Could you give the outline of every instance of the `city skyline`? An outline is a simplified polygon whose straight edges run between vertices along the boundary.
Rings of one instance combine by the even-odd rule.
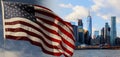
[[[88,27],[87,31],[86,29],[83,29],[84,23],[83,25],[82,19],[79,19],[78,21],[78,25],[72,24],[73,29],[75,38],[76,40],[76,44],[74,44],[78,47],[79,46],[85,45],[89,46],[93,46],[91,45],[95,46],[95,45],[103,47],[104,46],[114,46],[118,45],[119,41],[119,37],[117,37],[116,32],[117,34],[116,27],[116,16],[111,16],[111,28],[108,22],[105,23],[103,27],[102,29],[101,27],[101,31],[100,35],[99,32],[100,30],[96,31],[95,30],[92,38],[91,36],[92,32],[91,34],[90,31],[91,33],[90,28],[92,28],[92,24],[91,23],[92,19],[90,15],[88,15],[88,17],[87,22],[89,23],[87,23]]]
[[[75,22],[77,25],[77,20],[80,19],[82,19],[84,24],[84,27],[82,28],[87,29],[87,24],[86,22],[87,18],[89,9],[90,10],[93,21],[92,22],[93,26],[92,24],[93,28],[92,29],[92,34],[95,30],[99,30],[103,27],[104,23],[108,22],[110,24],[111,15],[112,16],[116,16],[117,25],[116,23],[117,31],[118,31],[117,34],[117,36],[120,36],[120,31],[119,32],[118,29],[119,31],[120,29],[120,14],[119,9],[120,9],[118,5],[119,5],[120,1],[118,0],[104,0],[106,1],[102,0],[74,0],[76,1],[72,0],[71,1],[67,0],[64,0],[58,1],[56,0],[55,7],[57,7],[57,9],[55,8],[50,8],[52,9],[60,16],[65,20],[71,22]]]

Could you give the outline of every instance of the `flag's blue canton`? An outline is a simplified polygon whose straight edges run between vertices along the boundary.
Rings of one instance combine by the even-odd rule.
[[[5,17],[3,18],[8,19],[17,17],[29,19],[32,21],[36,21],[35,14],[34,6],[26,4],[17,3],[11,2],[4,2],[4,13]]]

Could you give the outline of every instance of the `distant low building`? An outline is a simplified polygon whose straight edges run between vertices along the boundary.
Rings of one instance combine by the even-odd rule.
[[[100,36],[96,36],[98,37],[91,39],[91,45],[100,45]]]
[[[97,31],[94,31],[94,33],[93,38],[97,38],[98,35],[99,37],[99,31],[95,30]]]
[[[84,30],[84,40],[86,45],[90,45],[91,38],[89,36],[89,32],[86,30]]]
[[[115,40],[115,45],[120,46],[120,37],[117,37]]]

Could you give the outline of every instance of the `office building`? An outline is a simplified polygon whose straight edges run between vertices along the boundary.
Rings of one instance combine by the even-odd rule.
[[[92,38],[91,41],[91,45],[100,45],[100,39],[98,35],[96,38]]]
[[[95,30],[97,31],[94,31],[94,34],[92,39],[91,40],[91,45],[99,45],[100,44],[100,40],[99,31]]]
[[[90,45],[90,40],[92,40],[88,37],[89,33],[88,30],[84,30],[84,40],[86,45]]]
[[[78,41],[78,26],[76,25],[72,25],[74,36],[76,41]]]
[[[99,31],[94,31],[94,38],[97,38],[99,35]]]
[[[115,44],[118,46],[120,46],[120,38],[118,36],[115,40]]]
[[[80,44],[84,44],[84,31],[83,26],[82,19],[79,19],[78,22],[78,34],[79,38],[78,36],[79,39],[78,40]]]
[[[75,22],[71,22],[73,30],[73,32],[75,39],[76,43],[75,41],[75,46],[78,46],[79,45],[78,40],[78,27],[79,26],[75,25]]]
[[[101,30],[100,40],[100,44],[104,44],[105,43],[104,36],[104,26]]]
[[[92,36],[92,19],[90,15],[90,12],[87,18],[87,27],[89,34],[90,39]]]
[[[104,36],[105,44],[110,45],[110,28],[108,23],[105,23],[104,34]]]
[[[115,44],[115,39],[117,35],[116,28],[116,18],[117,17],[113,16],[111,18],[111,30],[110,35],[111,33],[111,37],[110,41],[112,46],[116,45]]]

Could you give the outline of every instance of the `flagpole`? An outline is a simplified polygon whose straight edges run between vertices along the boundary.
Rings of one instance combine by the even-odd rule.
[[[6,40],[5,35],[5,29],[4,28],[5,28],[4,24],[5,26],[4,19],[4,11],[3,0],[1,0],[2,12],[2,16],[3,26],[3,34],[4,40]]]
[[[5,53],[6,43],[5,33],[5,29],[4,16],[4,11],[3,0],[1,0],[1,4],[2,16],[3,28],[3,38],[4,44],[3,49],[4,55],[3,56],[5,57]]]

